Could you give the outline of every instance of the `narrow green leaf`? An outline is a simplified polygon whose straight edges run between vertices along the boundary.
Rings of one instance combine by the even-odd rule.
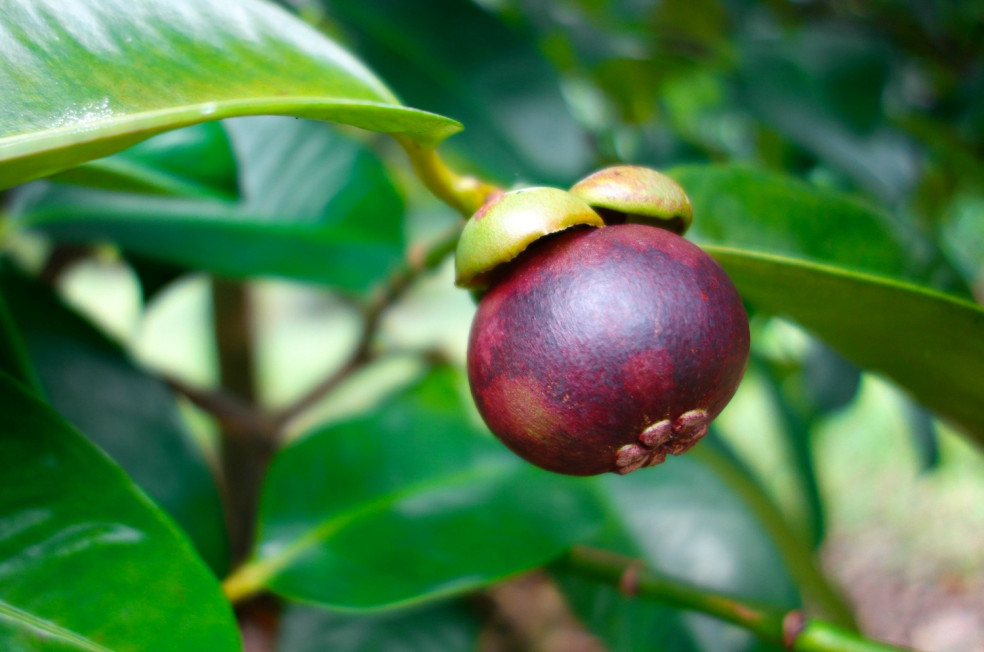
[[[326,650],[342,650],[382,652],[470,652],[475,651],[482,624],[475,609],[456,602],[451,602],[375,614],[358,614],[340,613],[318,608],[294,604],[288,607],[281,621],[277,652],[322,652]]]
[[[669,172],[684,188],[694,204],[694,225],[688,236],[700,243],[788,257],[945,289],[969,296],[969,291],[959,281],[959,276],[924,239],[891,216],[841,193],[817,187],[784,175],[731,165],[677,167]]]
[[[726,269],[745,298],[762,309],[791,317],[860,367],[885,375],[910,392],[916,400],[958,425],[980,441],[984,441],[984,383],[980,382],[984,361],[984,308],[925,288],[837,268],[779,256],[714,246],[706,248]]]
[[[236,162],[225,130],[220,122],[207,122],[164,133],[149,139],[113,156],[95,160],[57,174],[50,178],[55,181],[118,191],[204,198],[233,199],[238,195]]]
[[[0,401],[4,416],[0,441],[0,647],[6,650],[83,650],[87,652],[162,652],[176,649],[227,651],[241,650],[233,615],[215,580],[167,518],[134,487],[124,473],[46,405],[4,374],[0,374]]]
[[[689,457],[672,458],[658,468],[626,475],[601,477],[601,488],[607,501],[606,527],[587,544],[639,558],[651,568],[678,579],[759,602],[792,608],[798,605],[798,597],[774,545],[743,504],[713,472]],[[614,652],[648,649],[682,652],[731,652],[768,649],[744,632],[714,620],[621,595],[616,588],[603,586],[563,571],[559,577],[573,608]]]
[[[7,305],[3,292],[0,290],[0,371],[7,374],[33,391],[40,392],[40,382],[31,363],[22,338]]]
[[[200,554],[218,575],[223,573],[229,563],[222,507],[215,480],[200,447],[195,443],[182,420],[173,394],[162,382],[136,367],[119,347],[63,303],[49,289],[5,266],[0,275],[0,291],[6,296],[46,395],[55,408],[120,465],[143,490],[172,516],[194,542]]]
[[[240,164],[241,200],[237,202],[168,198],[112,193],[48,184],[26,187],[11,209],[21,227],[39,229],[54,238],[74,242],[110,241],[131,252],[186,267],[237,277],[271,275],[330,284],[353,290],[364,289],[394,266],[403,254],[403,202],[380,160],[367,147],[324,124],[279,117],[260,117],[228,121],[227,126]]]
[[[8,187],[120,151],[157,133],[210,120],[240,115],[283,114],[335,121],[375,131],[405,133],[424,142],[435,143],[461,128],[452,120],[401,106],[389,90],[356,59],[306,24],[266,0],[241,0],[233,4],[218,4],[205,0],[6,0],[0,8],[0,87],[5,91],[0,109],[0,188]]]
[[[367,609],[411,603],[470,590],[547,562],[594,529],[597,511],[590,492],[592,481],[549,474],[521,461],[474,424],[464,409],[460,393],[461,377],[452,369],[439,369],[368,417],[316,431],[282,450],[274,460],[264,486],[260,512],[259,542],[253,559],[239,575],[290,597],[346,609]]]

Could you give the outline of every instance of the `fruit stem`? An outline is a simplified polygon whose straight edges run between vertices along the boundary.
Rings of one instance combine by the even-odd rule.
[[[703,445],[695,447],[689,454],[713,470],[742,500],[751,510],[777,547],[788,571],[808,602],[813,604],[824,616],[840,626],[850,630],[858,630],[852,611],[837,589],[833,587],[818,567],[812,549],[799,533],[793,529],[779,509],[758,483],[724,452],[706,441]],[[718,441],[715,446],[723,447],[725,443]]]
[[[410,159],[415,173],[422,182],[436,197],[456,210],[466,219],[478,210],[490,194],[500,189],[476,177],[457,174],[440,157],[433,146],[423,145],[403,135],[398,134],[393,137],[400,143]]]
[[[700,612],[739,626],[751,632],[764,641],[795,652],[902,652],[902,648],[866,639],[847,629],[819,620],[807,620],[800,610],[786,611],[749,602],[730,596],[710,591],[673,579],[659,575],[645,567],[637,560],[606,551],[575,545],[561,562],[568,569],[581,575],[618,587],[625,594],[631,597],[637,596],[679,608]]]

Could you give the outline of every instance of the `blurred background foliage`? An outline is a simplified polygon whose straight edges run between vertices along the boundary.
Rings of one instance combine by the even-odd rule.
[[[566,186],[599,166],[621,161],[684,172],[692,164],[729,164],[763,189],[770,178],[793,177],[815,192],[844,192],[855,208],[813,216],[830,222],[779,244],[832,258],[852,268],[884,270],[978,302],[984,300],[984,7],[975,0],[816,0],[294,0],[284,5],[359,55],[409,105],[453,117],[467,127],[440,150],[457,166],[506,185],[547,183]],[[398,148],[382,136],[286,118],[244,118],[186,129],[12,193],[11,211],[55,240],[87,240],[102,227],[116,246],[72,261],[58,283],[63,296],[149,368],[198,387],[219,383],[207,279],[196,271],[252,278],[260,396],[265,406],[286,406],[343,361],[359,337],[359,318],[351,303],[397,264],[405,246],[438,234],[458,219],[419,188]],[[729,456],[774,500],[796,534],[821,553],[827,570],[844,586],[869,634],[928,650],[984,650],[984,461],[980,450],[888,382],[859,369],[793,323],[752,309],[753,353],[745,383],[719,422],[714,455]],[[802,599],[751,514],[713,472],[715,460],[689,456],[604,489],[611,503],[596,543],[641,555],[655,566],[750,596],[794,607]],[[461,364],[473,303],[452,284],[446,265],[385,316],[377,345],[394,355],[365,369],[291,425],[295,434],[362,413],[417,374],[420,363],[400,352],[422,349]],[[331,615],[305,606],[288,611],[281,637],[283,649],[395,649],[401,641],[414,640],[417,649],[468,649],[479,634],[474,612],[455,602],[373,617]],[[614,650],[635,650],[654,640],[666,650],[761,649],[735,630],[660,607],[620,604],[618,595],[561,575],[573,607]],[[796,219],[768,195],[756,206],[755,228],[701,221],[699,193],[694,238],[713,243],[774,237],[796,230]],[[100,349],[111,382],[131,384],[131,367],[104,337],[77,327],[72,337],[50,326],[63,318],[48,316],[29,345],[54,357],[50,343]],[[4,275],[11,311],[23,321],[64,307],[23,308],[40,295],[15,274]],[[215,424],[184,401],[179,406],[208,459],[215,460]],[[43,268],[50,244],[23,235],[16,252],[29,267]],[[876,214],[895,249],[846,219],[854,209]],[[78,426],[88,418],[76,395],[54,387],[50,396]],[[225,563],[220,534],[196,542],[215,569]],[[848,249],[825,252],[824,228],[847,234]],[[202,516],[172,511],[186,527],[207,528]],[[167,454],[192,458],[199,473],[198,453],[181,445]],[[110,432],[95,440],[108,450],[121,440]],[[197,486],[205,501],[216,501],[211,486]]]

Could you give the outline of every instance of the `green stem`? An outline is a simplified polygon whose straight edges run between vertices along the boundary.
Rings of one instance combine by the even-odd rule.
[[[437,153],[435,147],[423,145],[404,135],[393,135],[405,150],[419,179],[436,197],[458,211],[463,217],[468,218],[482,205],[490,194],[496,192],[500,189],[476,177],[460,175],[447,166]]]
[[[689,453],[713,470],[743,501],[752,511],[775,544],[793,579],[803,593],[807,603],[813,605],[827,618],[839,625],[851,630],[858,630],[852,610],[838,591],[830,583],[818,567],[812,549],[789,524],[784,516],[764,490],[746,473],[724,454],[706,443],[701,446],[697,446]]]
[[[574,572],[620,588],[626,594],[709,615],[741,627],[751,632],[764,641],[797,652],[901,652],[900,648],[866,639],[849,630],[819,620],[807,621],[799,610],[789,612],[744,601],[734,597],[710,591],[659,575],[644,567],[636,560],[605,551],[577,546],[572,549],[561,563]]]

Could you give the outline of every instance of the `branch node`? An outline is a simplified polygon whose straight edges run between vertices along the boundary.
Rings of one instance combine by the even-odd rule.
[[[642,567],[641,563],[637,561],[633,561],[626,567],[619,580],[618,585],[619,592],[628,597],[632,598],[636,597],[639,593],[640,572]]]
[[[806,618],[804,614],[801,610],[793,610],[786,614],[782,621],[783,643],[786,649],[793,650],[797,640],[800,635],[806,627]]]

